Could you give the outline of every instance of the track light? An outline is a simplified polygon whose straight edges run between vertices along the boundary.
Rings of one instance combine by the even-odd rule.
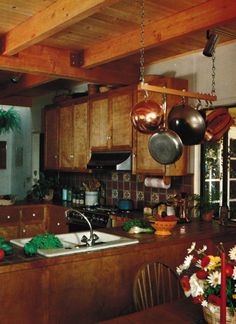
[[[11,80],[12,83],[18,83],[22,76],[22,74],[20,73],[16,73],[12,75]]]
[[[203,55],[204,55],[208,57],[212,57],[214,51],[216,46],[217,40],[218,42],[219,35],[214,32],[214,31],[210,33],[209,29],[207,32],[207,42],[203,51]]]

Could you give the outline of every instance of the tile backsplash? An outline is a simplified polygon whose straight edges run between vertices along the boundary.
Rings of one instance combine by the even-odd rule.
[[[94,178],[100,181],[105,193],[105,204],[109,206],[117,206],[118,200],[122,198],[133,199],[135,209],[141,209],[145,206],[153,206],[159,202],[164,201],[171,195],[182,192],[192,193],[193,189],[193,177],[192,175],[177,177],[171,177],[171,185],[169,189],[147,187],[144,185],[145,175],[133,175],[128,172],[107,172],[105,173],[90,174],[80,173],[59,173],[58,175],[61,186],[66,185],[71,186],[74,190],[78,190],[82,188],[84,182],[94,179]]]

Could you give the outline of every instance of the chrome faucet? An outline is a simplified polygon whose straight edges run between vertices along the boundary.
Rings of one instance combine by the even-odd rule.
[[[93,232],[93,229],[91,224],[87,217],[81,212],[79,210],[73,209],[72,208],[67,210],[66,209],[65,214],[66,218],[70,221],[70,217],[69,213],[71,212],[75,213],[85,220],[89,226],[90,233],[90,237],[89,238],[85,235],[82,236],[81,241],[82,242],[86,244],[86,246],[94,246],[96,241],[99,239],[98,235]]]

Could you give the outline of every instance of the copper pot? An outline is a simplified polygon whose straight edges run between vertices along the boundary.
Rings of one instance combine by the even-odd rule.
[[[132,110],[131,113],[131,120],[135,128],[142,133],[149,134],[156,132],[159,128],[163,121],[163,117],[164,113],[162,106],[152,100],[143,100],[135,105]]]

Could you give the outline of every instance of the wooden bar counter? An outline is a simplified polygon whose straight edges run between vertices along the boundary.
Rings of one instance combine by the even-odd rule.
[[[155,260],[165,263],[174,269],[182,262],[188,248],[193,240],[198,242],[200,246],[207,244],[210,251],[215,249],[215,244],[222,241],[227,249],[235,244],[235,228],[223,227],[215,223],[205,223],[198,221],[185,225],[177,224],[170,237],[163,237],[152,234],[134,234],[130,235],[119,229],[111,229],[106,231],[121,235],[138,238],[140,243],[134,245],[61,257],[49,258],[40,257],[26,258],[20,248],[15,248],[13,256],[6,257],[0,264],[0,276],[1,282],[0,297],[1,303],[0,324],[13,324],[21,322],[23,324],[52,324],[95,323],[134,312],[132,297],[132,288],[134,276],[141,264]]]

